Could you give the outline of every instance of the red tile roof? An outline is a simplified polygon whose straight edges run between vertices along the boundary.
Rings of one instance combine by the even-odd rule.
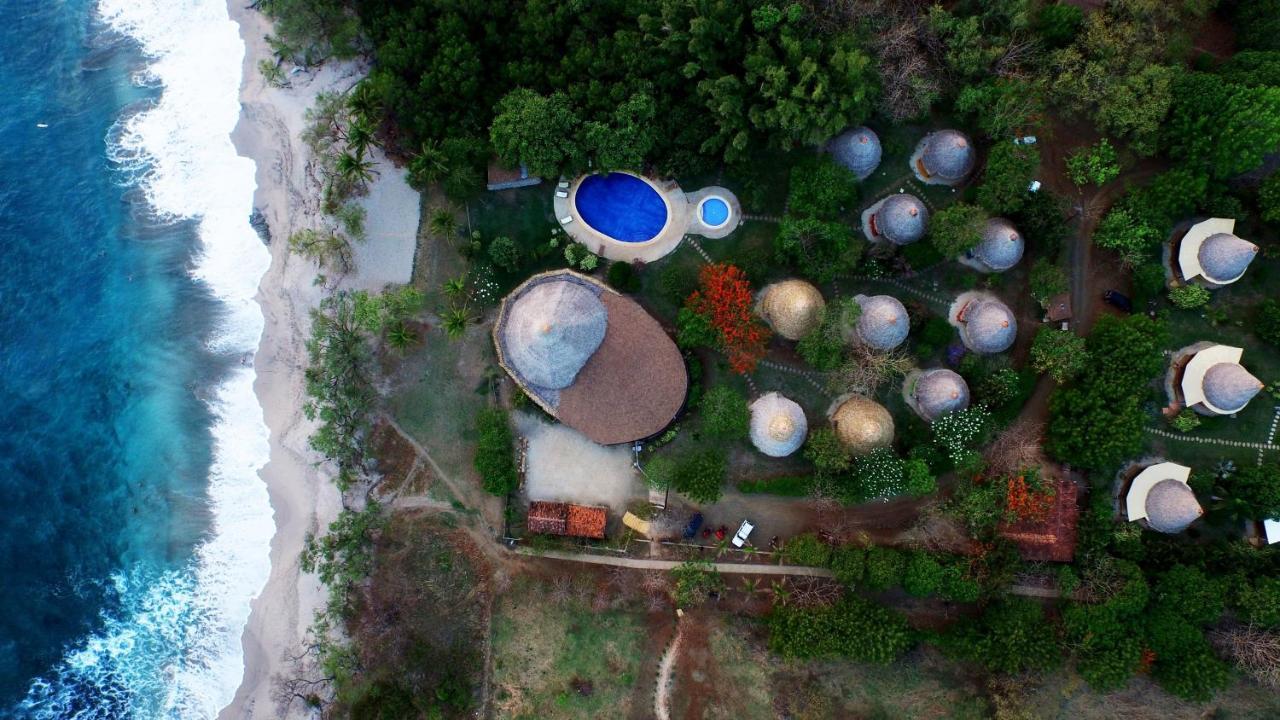
[[[605,538],[605,529],[607,518],[606,508],[600,507],[592,507],[576,505],[569,505],[566,533],[571,536],[601,539]]]
[[[529,532],[536,533],[560,535],[566,534],[568,511],[567,503],[536,501],[530,503],[526,526]]]

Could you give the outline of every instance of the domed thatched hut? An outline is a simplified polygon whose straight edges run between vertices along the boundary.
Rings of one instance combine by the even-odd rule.
[[[821,323],[825,306],[825,302],[819,290],[808,282],[798,279],[788,279],[765,287],[760,293],[759,313],[768,325],[778,334],[790,340],[798,340],[816,329]]]
[[[964,134],[955,130],[947,129],[928,134],[918,145],[912,157],[913,171],[921,181],[937,184],[956,185],[963,181],[972,171],[976,163],[976,153],[972,141]]]
[[[807,420],[802,408],[795,402],[775,392],[768,392],[751,404],[750,437],[756,448],[766,455],[773,457],[783,457],[794,453],[803,443],[807,434]]]
[[[1258,246],[1234,235],[1234,219],[1213,218],[1193,225],[1177,243],[1177,254],[1178,272],[1186,282],[1198,281],[1212,289],[1233,283],[1241,278],[1258,253]]]
[[[852,394],[845,399],[838,399],[829,417],[839,439],[856,455],[863,455],[877,448],[889,445],[894,438],[894,425],[892,417],[883,406],[870,399]]]
[[[1222,345],[1211,345],[1194,353],[1183,369],[1180,389],[1186,406],[1203,415],[1232,415],[1243,409],[1264,387],[1263,383],[1240,364],[1244,349]]]
[[[1132,479],[1125,499],[1126,511],[1129,521],[1145,520],[1150,529],[1165,533],[1178,533],[1185,529],[1202,515],[1203,511],[1187,481],[1190,475],[1190,468],[1170,462],[1161,462],[1145,468]]]
[[[970,399],[969,389],[963,377],[951,370],[943,368],[937,368],[932,370],[911,372],[904,381],[908,389],[907,393],[908,403],[925,421],[931,422],[950,412],[961,410],[968,407]]]
[[[898,193],[887,197],[871,207],[864,215],[864,233],[872,240],[886,240],[898,246],[914,243],[925,235],[929,215],[927,207],[920,199],[913,195],[905,193]]]
[[[1024,239],[1011,222],[1003,218],[991,218],[985,223],[981,242],[967,253],[967,257],[975,261],[978,267],[986,272],[1002,272],[1015,266],[1022,258],[1025,247]]]
[[[543,410],[601,445],[628,442],[657,434],[672,421],[684,402],[688,381],[682,356],[658,323],[635,303],[593,279],[564,269],[535,275],[513,291],[503,301],[492,333],[500,364],[514,380]]]
[[[861,310],[855,329],[855,336],[858,341],[876,350],[890,350],[900,345],[908,336],[910,321],[906,309],[900,301],[889,295],[866,296],[861,294],[854,297]]]
[[[1002,302],[993,298],[978,297],[962,305],[955,319],[960,323],[962,340],[969,349],[977,353],[992,354],[1006,351],[1014,344],[1017,332],[1017,323],[1012,311]]]
[[[827,149],[837,162],[852,172],[862,181],[873,173],[880,163],[882,155],[881,143],[876,133],[869,128],[863,126],[843,132],[828,143]]]

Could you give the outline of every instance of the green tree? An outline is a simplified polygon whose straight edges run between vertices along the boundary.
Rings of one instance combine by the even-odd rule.
[[[774,241],[774,252],[778,262],[794,267],[802,274],[820,283],[829,282],[838,276],[851,272],[856,266],[862,251],[862,243],[855,238],[849,226],[840,222],[825,221],[814,218],[800,218],[789,216],[783,218],[779,232]]]
[[[720,384],[707,391],[702,400],[700,406],[702,432],[712,438],[722,440],[739,440],[747,437],[750,421],[750,413],[746,399],[740,392],[727,385]]]
[[[531,174],[546,177],[557,177],[563,172],[577,167],[581,162],[581,148],[574,143],[581,121],[568,96],[558,92],[545,97],[528,88],[517,88],[506,95],[498,102],[490,133],[491,142],[500,159],[511,166],[525,165]]]
[[[1205,625],[1217,621],[1224,611],[1226,587],[1222,581],[1209,577],[1199,568],[1179,564],[1160,574],[1152,589],[1152,598],[1158,605],[1178,614],[1195,625]]]
[[[353,58],[365,47],[359,18],[344,0],[260,0],[255,7],[272,20],[273,34],[266,38],[276,55],[304,67],[325,62],[330,57],[341,59]]]
[[[937,489],[937,480],[926,461],[918,458],[907,459],[903,464],[904,485],[906,494],[916,497],[920,497],[934,493]]]
[[[1209,700],[1216,691],[1228,687],[1230,676],[1228,666],[1216,657],[1202,631],[1185,618],[1168,610],[1156,610],[1148,620],[1150,646],[1155,656],[1152,675],[1165,690],[1185,699],[1203,702]]]
[[[961,202],[957,202],[936,213],[931,220],[928,232],[930,242],[942,254],[947,257],[955,257],[974,247],[980,243],[985,225],[990,216],[982,207]]]
[[[477,414],[475,424],[478,439],[474,459],[474,466],[481,479],[482,487],[493,495],[504,496],[512,492],[517,488],[519,480],[514,457],[514,441],[507,415],[504,411],[494,408],[486,408]]]
[[[1075,38],[1085,17],[1081,8],[1064,3],[1046,3],[1039,8],[1033,23],[1033,29],[1050,48],[1060,48],[1069,45]]]
[[[1259,187],[1258,202],[1262,219],[1270,223],[1280,223],[1280,172],[1275,172],[1268,176]]]
[[[1069,331],[1064,331],[1045,326],[1039,329],[1034,339],[1031,350],[1032,365],[1038,373],[1048,373],[1057,383],[1064,383],[1080,373],[1088,365],[1088,356],[1085,339]]]
[[[290,250],[317,263],[320,267],[332,269],[342,272],[351,272],[355,266],[352,246],[348,238],[343,234],[327,229],[321,230],[306,228],[294,232],[287,240]]]
[[[821,323],[817,328],[800,339],[796,347],[797,353],[809,364],[817,370],[827,372],[836,370],[843,364],[848,343],[845,341],[846,330],[853,328],[861,314],[861,306],[850,297],[835,302],[824,309]]]
[[[1096,145],[1078,149],[1067,157],[1067,169],[1072,182],[1078,185],[1093,184],[1099,188],[1119,176],[1121,170],[1117,152],[1107,139],[1103,138]]]
[[[1164,137],[1172,157],[1219,178],[1227,178],[1258,167],[1266,154],[1280,143],[1280,87],[1249,87],[1225,82],[1218,76],[1201,73],[1187,73],[1178,78],[1174,86],[1175,100],[1168,122],[1164,125]]]
[[[864,549],[855,545],[842,545],[833,550],[830,560],[830,567],[835,575],[837,580],[846,585],[856,587],[862,582],[866,564],[866,553]]]
[[[306,399],[302,408],[307,419],[320,422],[310,439],[311,446],[336,465],[338,471],[335,481],[340,490],[345,490],[361,477],[365,468],[365,439],[370,427],[370,415],[376,395],[373,385],[370,349],[357,319],[355,298],[349,292],[339,292],[322,299],[319,308],[312,312],[312,334],[307,343],[308,361],[304,374]]]
[[[910,595],[917,597],[926,597],[937,594],[941,587],[945,573],[942,564],[928,553],[916,551],[909,554],[902,580],[902,587]]]
[[[704,448],[689,452],[678,459],[672,486],[695,503],[713,503],[720,498],[727,469],[727,457],[723,450],[712,448]]]
[[[1280,517],[1280,465],[1269,463],[1259,466],[1250,464],[1239,468],[1217,481],[1214,494],[1223,498],[1217,509],[1227,517],[1237,521],[1244,521]]]
[[[1050,301],[1054,296],[1067,292],[1069,288],[1068,278],[1062,268],[1047,258],[1039,258],[1032,266],[1029,280],[1030,292],[1032,296],[1042,308],[1048,309]]]
[[[1060,663],[1060,650],[1053,626],[1046,617],[1041,604],[1022,598],[1011,598],[991,605],[978,617],[960,620],[943,638],[943,648],[963,658],[983,664],[989,671],[1009,674],[1046,671]]]
[[[865,579],[866,587],[873,591],[883,591],[901,585],[907,560],[902,553],[892,548],[877,546],[873,546],[867,549],[865,559]]]
[[[1094,241],[1097,246],[1117,251],[1124,262],[1130,265],[1136,265],[1145,261],[1164,238],[1164,233],[1128,207],[1117,205],[1108,212],[1099,223],[1094,235]]]
[[[401,325],[422,308],[424,301],[424,293],[413,286],[406,285],[398,288],[388,287],[380,294],[371,294],[366,291],[357,291],[352,294],[354,320],[361,330],[373,335],[380,335],[390,327]]]
[[[329,589],[329,609],[345,616],[353,609],[351,603],[355,595],[351,591],[357,584],[366,580],[374,566],[373,540],[385,526],[386,518],[376,500],[370,500],[362,510],[343,508],[329,525],[326,533],[318,537],[308,533],[298,562],[304,572],[316,573],[321,581]]]
[[[1040,153],[1037,145],[1021,145],[1010,142],[999,142],[990,150],[981,183],[977,191],[977,203],[995,215],[1004,215],[1015,213],[1024,206],[1031,194],[1029,188],[1040,166]]]
[[[508,237],[500,236],[490,241],[487,251],[489,258],[497,268],[511,272],[515,272],[519,267],[521,260],[521,253],[515,242]]]
[[[844,657],[859,661],[887,664],[901,657],[913,644],[912,634],[905,620],[901,615],[857,597],[849,596],[836,605],[823,608],[775,608],[767,619],[770,649],[786,657]]]
[[[1234,595],[1233,604],[1246,622],[1270,628],[1280,628],[1280,577],[1266,576],[1260,576],[1251,578],[1239,578],[1234,585]]]
[[[859,196],[857,176],[826,153],[802,159],[791,171],[788,204],[788,212],[800,216],[818,218],[824,220],[836,220],[855,209]]]
[[[832,555],[832,548],[813,533],[804,533],[787,540],[783,548],[783,557],[788,564],[819,567],[827,567]]]
[[[1258,337],[1276,347],[1280,347],[1280,301],[1273,299],[1265,299],[1257,308],[1254,328]]]
[[[853,458],[848,448],[831,428],[825,427],[810,432],[806,441],[803,452],[805,458],[811,462],[820,474],[833,475],[846,471],[852,466]]]
[[[1046,102],[1044,80],[1034,78],[993,78],[977,84],[967,85],[960,90],[956,100],[956,108],[992,138],[1001,140],[1033,130],[1040,122],[1045,113]]]

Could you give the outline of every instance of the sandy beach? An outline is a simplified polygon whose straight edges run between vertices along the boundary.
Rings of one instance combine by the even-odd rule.
[[[321,533],[341,508],[341,499],[318,455],[307,445],[313,426],[302,414],[309,314],[324,294],[313,282],[318,270],[311,261],[289,254],[286,239],[295,229],[318,226],[321,186],[301,136],[307,110],[321,91],[345,91],[362,77],[365,69],[354,63],[328,63],[317,70],[292,76],[288,88],[269,87],[256,68],[271,53],[264,39],[271,26],[262,15],[233,0],[227,3],[231,18],[239,24],[246,51],[240,96],[241,118],[232,138],[239,153],[256,161],[255,209],[264,215],[270,230],[271,266],[260,285],[258,297],[266,324],[255,360],[257,393],[270,431],[270,461],[259,473],[268,487],[276,529],[270,548],[271,570],[267,584],[255,600],[243,635],[244,677],[233,701],[219,716],[228,719],[282,717],[272,691],[273,678],[286,673],[326,592],[316,578],[302,573],[298,561],[307,533]],[[377,177],[361,202],[367,210],[368,240],[355,249],[356,271],[337,282],[340,287],[378,290],[387,284],[409,281],[419,216],[418,194],[405,183],[404,175],[375,150]],[[303,708],[296,701],[289,716],[303,716]]]

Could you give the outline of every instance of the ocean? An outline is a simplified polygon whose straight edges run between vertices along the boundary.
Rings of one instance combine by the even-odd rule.
[[[211,718],[230,701],[243,673],[241,636],[251,601],[266,582],[273,522],[265,487],[256,473],[268,456],[267,431],[253,389],[252,357],[264,324],[254,296],[270,254],[248,224],[254,188],[254,164],[237,156],[228,135],[236,123],[244,46],[222,0],[14,0],[0,5],[0,138],[0,503],[0,718]]]

